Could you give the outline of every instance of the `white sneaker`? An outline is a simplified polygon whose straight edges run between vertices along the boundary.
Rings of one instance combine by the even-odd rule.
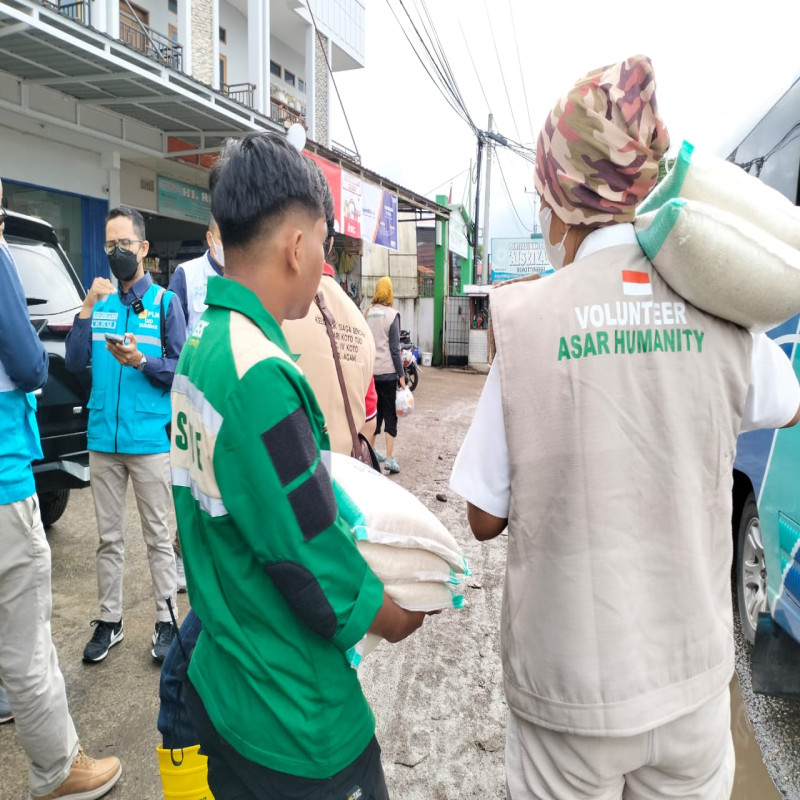
[[[184,566],[182,558],[176,555],[175,557],[176,561],[177,577],[177,589],[178,593],[184,593],[187,591],[187,587]]]

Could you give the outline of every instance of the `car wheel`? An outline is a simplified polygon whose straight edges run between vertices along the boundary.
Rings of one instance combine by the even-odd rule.
[[[737,603],[743,634],[750,644],[754,643],[759,612],[767,611],[766,578],[766,569],[763,543],[757,506],[754,495],[751,493],[744,504],[739,523],[736,552],[736,585]]]
[[[39,498],[42,523],[45,528],[49,528],[62,516],[66,509],[70,494],[70,489],[62,489],[52,491],[42,494]]]

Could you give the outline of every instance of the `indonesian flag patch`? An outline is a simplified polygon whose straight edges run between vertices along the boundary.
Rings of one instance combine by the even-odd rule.
[[[631,296],[645,296],[652,295],[652,291],[650,277],[647,272],[630,270],[622,270],[623,294]]]

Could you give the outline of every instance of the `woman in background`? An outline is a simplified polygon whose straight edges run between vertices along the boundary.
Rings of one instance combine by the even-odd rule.
[[[371,305],[365,313],[366,321],[372,332],[375,343],[376,353],[375,363],[373,371],[378,399],[376,429],[370,440],[374,449],[376,438],[384,426],[386,437],[386,456],[376,450],[376,456],[390,473],[399,473],[399,467],[394,455],[394,444],[397,434],[397,415],[395,406],[398,381],[401,388],[405,388],[405,380],[400,347],[400,316],[398,311],[393,308],[393,289],[391,280],[387,275],[378,280]]]

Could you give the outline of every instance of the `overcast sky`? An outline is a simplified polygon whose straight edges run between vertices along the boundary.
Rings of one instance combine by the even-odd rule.
[[[426,0],[429,12],[473,121],[485,130],[489,111],[494,115],[495,129],[523,143],[532,144],[550,107],[580,77],[590,70],[641,52],[653,59],[659,107],[670,132],[674,153],[684,137],[702,149],[725,157],[800,73],[797,44],[800,10],[795,0],[759,0],[739,11],[739,4],[707,0],[626,4],[579,0]],[[470,162],[476,155],[476,139],[466,124],[451,110],[425,73],[392,14],[390,7],[406,22],[399,0],[367,0],[366,68],[336,74],[336,81],[363,165],[423,195],[449,194],[452,177],[452,202],[468,202]],[[492,169],[490,237],[528,236],[534,226],[532,167],[513,153],[499,149]],[[354,147],[335,94],[331,102],[333,140]],[[402,0],[416,19],[421,0]]]

